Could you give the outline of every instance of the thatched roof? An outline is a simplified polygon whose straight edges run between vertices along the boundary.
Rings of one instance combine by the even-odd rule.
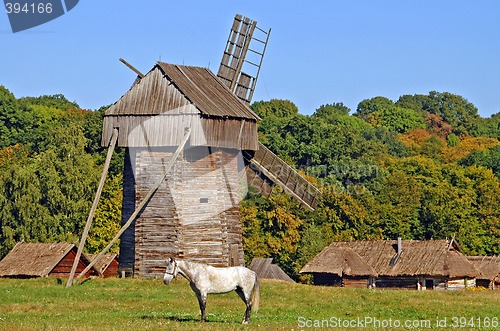
[[[341,277],[345,275],[348,276],[377,276],[376,271],[370,266],[369,266],[361,256],[350,248],[346,247],[340,247],[328,246],[317,255],[301,269],[300,273],[326,273],[335,274]]]
[[[68,243],[27,243],[21,242],[16,244],[14,248],[0,261],[0,277],[7,277],[11,276],[22,277],[46,277],[73,248],[77,249],[75,245]]]
[[[104,255],[94,266],[94,267],[97,271],[99,275],[99,276],[103,276],[106,270],[113,261],[117,256],[117,254],[111,253],[109,254],[104,254]],[[87,258],[89,261],[93,261],[98,254],[85,254]]]
[[[500,256],[468,256],[467,259],[479,270],[481,274],[478,278],[481,279],[493,280],[496,279],[500,280]]]
[[[443,276],[452,278],[465,277],[475,277],[479,275],[479,271],[470,263],[464,255],[459,252],[458,247],[455,243],[451,243],[447,240],[431,240],[427,241],[411,240],[402,240],[402,254],[398,256],[398,245],[396,240],[388,241],[380,240],[382,241],[368,241],[334,242],[328,247],[331,251],[338,254],[339,251],[334,248],[350,249],[359,255],[380,276],[414,276],[418,275],[435,276]],[[341,262],[338,257],[331,257],[325,252],[322,259],[314,262],[318,264],[327,264],[333,261],[337,261]]]
[[[256,273],[259,278],[268,279],[274,279],[286,281],[291,282],[295,281],[289,277],[278,265],[272,264],[273,258],[253,258],[252,262],[248,268],[252,270]]]

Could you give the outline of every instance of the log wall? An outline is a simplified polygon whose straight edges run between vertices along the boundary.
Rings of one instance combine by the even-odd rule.
[[[132,268],[134,276],[147,277],[158,277],[163,275],[161,269],[167,257],[176,257],[217,266],[240,265],[244,264],[242,245],[242,231],[239,214],[240,188],[238,177],[238,159],[242,157],[238,150],[202,147],[187,147],[175,163],[174,167],[136,219],[135,224],[122,240],[120,250],[120,269]],[[136,207],[165,169],[176,148],[129,148],[128,155],[130,159],[128,174],[135,173],[135,179],[125,175],[124,182],[124,220],[128,219],[126,214],[130,215],[131,206]]]

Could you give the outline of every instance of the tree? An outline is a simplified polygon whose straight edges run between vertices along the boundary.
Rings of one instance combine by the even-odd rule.
[[[478,137],[479,136],[494,138],[499,139],[500,141],[500,112],[495,114],[494,114],[489,118],[483,119],[482,117],[479,121],[477,133]]]
[[[314,112],[312,116],[315,117],[323,118],[327,120],[331,119],[333,120],[343,115],[349,115],[349,114],[351,110],[346,106],[342,103],[335,103],[331,104],[326,104],[321,106]]]
[[[122,191],[123,177],[121,173],[107,178],[103,190],[88,237],[86,249],[89,253],[99,253],[108,245],[121,228],[121,209],[123,196]],[[119,245],[119,241],[109,250],[112,252],[118,253]]]
[[[458,162],[464,166],[470,166],[475,165],[480,166],[491,169],[498,179],[500,179],[500,146],[495,146],[489,149],[478,150],[474,150]]]
[[[19,103],[12,93],[2,85],[0,85],[0,148],[10,146],[19,143],[24,144],[29,139],[29,135],[33,126],[34,119],[30,113],[22,109]]]
[[[377,97],[370,99],[366,99],[359,103],[355,116],[357,116],[376,127],[386,127],[389,131],[397,133],[404,133],[419,128],[425,128],[424,118],[421,112],[416,111],[410,108],[403,108],[396,105],[390,100],[384,97]]]
[[[379,96],[370,99],[366,99],[362,101],[358,104],[356,112],[354,115],[359,117],[365,120],[365,121],[369,121],[369,115],[379,112],[390,107],[394,106],[394,102],[385,97]]]

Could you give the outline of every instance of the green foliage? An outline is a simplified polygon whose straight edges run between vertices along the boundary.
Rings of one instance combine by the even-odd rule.
[[[391,100],[383,97],[375,97],[375,98],[363,100],[359,104],[355,115],[376,127],[384,127],[392,132],[403,133],[419,128],[425,128],[425,123],[423,114],[420,112],[410,108],[404,108],[394,104]]]
[[[419,111],[425,114],[435,114],[441,118],[453,128],[453,133],[459,136],[468,135],[473,135],[477,133],[480,120],[478,113],[478,109],[466,99],[461,96],[446,92],[441,92],[431,91],[427,96],[423,95],[406,95],[401,97],[395,104],[398,106]]]
[[[479,151],[478,150],[472,151],[469,155],[462,159],[459,163],[465,166],[469,166],[476,165],[485,167],[491,169],[498,179],[500,180],[500,146],[496,146],[492,148]]]
[[[79,237],[93,198],[100,170],[96,165],[101,158],[88,152],[98,153],[96,145],[92,148],[90,142],[100,140],[100,134],[95,127],[103,125],[94,120],[96,113],[75,109],[78,105],[68,101],[61,95],[47,96],[17,100],[4,88],[0,86],[0,105],[9,119],[0,123],[5,125],[6,131],[4,143],[9,146],[0,151],[0,257],[6,254],[17,241],[40,242],[67,241],[76,242]],[[90,130],[90,123],[94,123],[94,129]],[[17,122],[11,119],[16,118]]]
[[[247,263],[254,257],[272,257],[276,263],[286,270],[289,274],[294,275],[296,271],[293,268],[293,263],[298,246],[301,237],[300,232],[302,221],[297,215],[298,204],[285,194],[275,191],[268,200],[261,198],[255,193],[250,192],[250,197],[242,203],[241,208],[242,221],[244,232],[243,242],[246,255]]]
[[[81,126],[76,124],[68,126],[61,126],[51,132],[50,144],[48,149],[31,158],[26,158],[27,152],[20,159],[17,152],[10,161],[10,165],[0,174],[0,205],[2,224],[0,235],[0,246],[3,254],[12,247],[15,241],[76,241],[80,234],[91,204],[99,174],[92,156],[85,153],[85,140]]]
[[[2,148],[13,145],[17,143],[26,143],[29,139],[29,135],[34,124],[34,119],[31,113],[23,109],[18,101],[11,92],[1,85],[0,86],[0,148]]]
[[[500,112],[493,115],[489,118],[483,119],[481,118],[478,125],[477,135],[480,136],[486,137],[495,138],[500,140]]]
[[[38,105],[43,106],[47,108],[57,109],[59,110],[66,111],[74,109],[80,109],[79,105],[75,102],[71,102],[67,100],[65,96],[61,94],[57,94],[55,95],[46,95],[38,97],[25,97],[20,99],[19,102],[24,105],[28,106],[33,105]]]
[[[87,241],[86,250],[90,253],[99,253],[109,244],[121,227],[121,205],[123,196],[122,191],[123,177],[122,173],[111,177],[108,177],[105,183],[98,207],[96,211]],[[110,252],[119,253],[119,242],[111,247]]]

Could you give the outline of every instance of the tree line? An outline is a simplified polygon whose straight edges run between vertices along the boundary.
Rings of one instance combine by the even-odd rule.
[[[455,237],[465,254],[500,255],[500,112],[488,118],[479,117],[477,108],[463,97],[449,93],[433,91],[426,95],[405,95],[394,101],[380,96],[361,101],[354,111],[340,103],[322,105],[310,115],[301,114],[293,102],[286,100],[258,101],[250,106],[262,119],[259,124],[259,140],[322,190],[322,197],[314,213],[305,210],[277,187],[269,200],[251,191],[240,207],[244,233],[244,248],[247,261],[254,257],[273,257],[282,268],[296,278],[301,267],[324,247],[334,240],[383,239],[437,239]],[[106,151],[100,147],[103,114],[107,106],[95,111],[82,110],[77,103],[68,101],[63,95],[17,98],[5,87],[0,87],[0,257],[4,256],[17,241],[78,241],[94,196]],[[119,227],[121,216],[123,150],[119,149],[115,154],[90,234],[87,250],[94,253],[107,244]]]

